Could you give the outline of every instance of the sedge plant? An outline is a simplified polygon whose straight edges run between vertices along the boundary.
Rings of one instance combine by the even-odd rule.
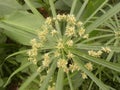
[[[119,79],[120,65],[119,60],[110,60],[115,57],[114,55],[115,53],[117,57],[118,56],[120,48],[118,47],[119,43],[119,29],[117,32],[116,28],[117,30],[119,26],[120,25],[117,16],[120,7],[120,3],[119,3],[113,7],[107,4],[107,0],[99,1],[99,2],[103,1],[102,2],[92,14],[84,16],[87,12],[85,12],[90,9],[86,7],[88,6],[86,5],[90,6],[90,0],[85,0],[80,9],[77,13],[77,15],[75,11],[78,0],[73,0],[72,5],[70,11],[70,13],[66,14],[60,14],[56,13],[55,5],[54,4],[53,0],[49,0],[49,4],[52,12],[52,16],[47,17],[44,21],[38,29],[34,30],[34,37],[36,38],[32,38],[29,42],[31,46],[31,49],[19,52],[12,55],[11,56],[22,53],[26,53],[27,55],[27,63],[26,63],[15,71],[10,77],[7,82],[6,85],[14,75],[20,71],[21,71],[29,66],[35,66],[36,68],[35,70],[29,78],[22,83],[19,89],[20,90],[25,90],[29,84],[33,81],[37,83],[38,85],[38,90],[79,90],[79,86],[84,86],[84,81],[86,85],[87,79],[90,83],[87,87],[87,89],[91,90],[93,83],[93,81],[97,87],[98,85],[97,89],[104,90],[115,90],[113,87],[108,85],[104,83],[104,79],[102,82],[102,73],[105,73],[106,76],[111,76],[107,74],[111,73]],[[41,19],[41,15],[34,7],[31,3],[30,0],[25,0],[25,1],[30,8],[33,13],[34,14],[40,19]],[[74,82],[74,77],[78,75],[77,79],[79,79],[80,83],[76,88],[75,84],[79,82]],[[105,5],[109,7],[109,10],[107,9],[103,10],[102,6],[106,6]],[[110,71],[106,72],[106,68],[107,66],[107,70],[112,70]],[[99,13],[101,13],[101,17],[99,17]],[[84,12],[85,8],[87,8],[86,11],[85,11]],[[4,23],[8,23],[6,22],[3,20]],[[13,24],[11,23],[7,22],[9,23],[7,24]],[[108,12],[104,11],[108,10]],[[83,17],[87,17],[87,19],[85,18]],[[23,26],[22,29],[24,28]]]

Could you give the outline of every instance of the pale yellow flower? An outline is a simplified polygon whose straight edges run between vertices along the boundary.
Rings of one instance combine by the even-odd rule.
[[[67,26],[66,28],[65,35],[69,37],[75,35],[75,27]]]
[[[80,37],[81,36],[85,33],[85,29],[81,27],[81,28],[78,33],[79,33]]]
[[[64,48],[64,44],[62,40],[61,38],[60,41],[59,39],[56,47],[58,49],[63,49]]]
[[[34,43],[38,43],[37,42],[35,38],[30,41],[31,45],[36,44]]]
[[[64,14],[62,15],[58,14],[56,18],[57,20],[61,21],[62,20],[66,20],[67,16]]]
[[[89,38],[89,34],[85,34],[83,37],[84,39],[88,39]]]
[[[41,87],[41,83],[45,80],[46,76],[47,75],[41,75],[40,78],[40,85]]]
[[[46,40],[46,36],[48,32],[49,31],[46,30],[38,32],[38,36],[40,40],[45,41]]]
[[[67,15],[67,22],[72,25],[75,25],[76,21],[75,17],[73,16],[75,15]]]
[[[50,63],[50,58],[48,53],[46,53],[46,55],[45,53],[43,57],[44,59],[42,62],[43,66],[48,67]]]
[[[88,54],[91,56],[96,57],[100,57],[102,55],[102,51],[101,50],[97,51],[90,50],[89,52],[88,50]]]
[[[69,69],[72,73],[73,72],[77,70],[78,72],[80,69],[80,68],[75,62],[74,64],[70,64]]]
[[[52,36],[56,35],[58,33],[55,29],[51,31]]]
[[[63,66],[63,70],[66,74],[67,72],[68,74],[69,70],[66,65],[64,68]]]
[[[55,51],[54,54],[55,57],[59,57],[60,55],[61,54],[57,51]]]
[[[103,53],[100,49],[98,52],[97,50],[97,55],[99,56]]]
[[[79,21],[78,21],[76,25],[79,27],[83,25],[83,23]]]
[[[45,25],[46,24],[50,25],[52,22],[52,18],[51,17],[47,17],[45,21]]]
[[[55,90],[55,86],[50,87],[52,86],[48,86],[48,89],[46,90]]]
[[[42,69],[42,67],[38,67],[37,72],[40,72]]]
[[[63,68],[66,67],[67,63],[68,62],[64,59],[59,59],[57,63],[57,67],[61,68],[59,67]]]
[[[120,36],[120,31],[116,31],[118,32],[115,32],[115,36]]]
[[[87,79],[88,78],[86,74],[85,73],[81,73],[83,79]]]
[[[102,51],[107,52],[105,53],[110,53],[111,51],[112,50],[108,47],[102,47]]]
[[[73,46],[73,40],[69,40],[65,43],[69,46]]]
[[[34,63],[32,64],[37,64],[37,59],[35,57],[32,62]]]
[[[59,13],[56,18],[57,18],[57,20],[61,21],[62,19],[61,15]]]
[[[91,62],[87,63],[86,62],[85,66],[87,69],[91,71],[92,69],[93,71],[93,64],[92,66]]]
[[[42,62],[43,66],[48,67],[50,63],[50,60],[43,60]]]
[[[28,60],[29,61],[33,63],[33,64],[37,64],[37,60],[36,57],[29,57]]]
[[[73,58],[75,56],[69,51],[67,55],[68,59]]]
[[[32,49],[27,52],[28,56],[34,57],[32,56],[37,56],[38,52],[37,54],[37,49],[35,48],[36,49]]]
[[[49,59],[50,57],[49,58],[49,53],[45,53],[43,57],[45,59]]]

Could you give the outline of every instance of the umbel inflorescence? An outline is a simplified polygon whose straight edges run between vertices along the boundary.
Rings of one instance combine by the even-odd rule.
[[[51,64],[54,60],[57,60],[57,68],[62,68],[64,72],[68,73],[69,72],[79,71],[81,70],[80,68],[74,60],[75,55],[76,54],[72,53],[72,48],[73,50],[76,46],[77,41],[81,39],[86,39],[90,36],[89,35],[85,33],[85,30],[83,26],[82,22],[76,20],[74,16],[75,15],[66,15],[62,14],[64,15],[56,15],[58,16],[51,18],[53,17],[48,17],[45,21],[43,25],[41,27],[39,31],[37,31],[38,39],[32,39],[31,41],[32,49],[28,51],[29,58],[27,59],[30,61],[34,63],[35,64],[37,64],[38,60],[36,58],[39,52],[44,55],[41,56],[42,60],[42,65],[39,67],[49,68]],[[91,71],[93,68],[91,62],[89,62],[85,64],[85,66],[86,68]],[[81,75],[83,79],[87,78],[87,76],[82,70]]]

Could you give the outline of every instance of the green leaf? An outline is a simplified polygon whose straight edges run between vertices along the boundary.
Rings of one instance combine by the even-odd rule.
[[[79,49],[92,50],[99,50],[103,48],[101,47],[107,47],[104,45],[95,45],[87,44],[89,45],[85,44],[77,44],[77,48]],[[112,51],[116,52],[120,52],[120,47],[118,46],[106,46],[109,47]]]
[[[5,24],[1,23],[0,26],[1,27],[5,29],[5,31],[4,31],[6,35],[15,41],[21,44],[26,45],[30,45],[30,40],[34,38],[36,38],[34,34],[30,34],[30,33],[23,31],[25,30],[20,30]]]
[[[15,0],[0,0],[0,16],[3,16],[11,13],[18,10],[22,9],[22,6]]]
[[[84,72],[96,83],[99,87],[100,88],[103,90],[110,90],[111,87],[110,87],[106,85],[100,80],[97,78],[95,78],[97,77],[93,74],[88,70],[87,70],[79,59],[80,58],[74,58],[74,59],[78,65],[79,65],[83,72]],[[113,90],[113,89],[112,88],[112,90]]]
[[[109,10],[107,10],[109,11],[100,17],[86,28],[87,33],[88,32],[91,32],[92,31],[104,22],[111,17],[120,11],[120,3],[118,3],[118,4],[114,6],[114,7]]]
[[[82,17],[81,15],[80,20],[83,20],[81,21],[85,20],[84,21],[87,19],[90,17],[90,18],[95,15],[98,11],[98,10],[104,6],[102,5],[106,5],[104,4],[109,0],[89,0],[89,1],[83,13],[82,12]]]
[[[88,55],[80,52],[81,51],[75,50],[72,52],[79,56],[84,58],[90,61],[98,64],[106,67],[113,70],[120,72],[120,64],[109,62],[102,59],[99,59]]]
[[[32,64],[32,62],[27,62],[29,63],[26,63],[13,72],[8,79],[4,86],[5,88],[7,86],[13,76],[24,69],[25,68]]]
[[[22,12],[16,12],[10,15],[8,15],[0,22],[2,22],[9,25],[19,29],[23,29],[28,32],[30,33],[34,33],[35,35],[35,30],[39,28],[40,28],[41,24],[43,24],[44,20],[44,18],[43,17],[39,18],[35,15],[34,15],[31,13],[20,11]]]
[[[85,0],[78,13],[76,19],[77,17],[77,21],[81,16],[82,14],[85,9],[85,8],[87,5],[89,1],[90,0]]]
[[[56,68],[57,63],[57,59],[56,61],[55,59],[51,66],[49,72],[46,77],[41,86],[39,90],[46,90],[47,86],[52,75],[53,75]]]
[[[83,83],[84,79],[81,78],[80,73],[81,72],[77,72],[72,78],[71,76],[73,86],[75,90],[78,88],[79,88],[79,85],[80,87]],[[79,78],[79,79],[78,80],[78,78]]]
[[[34,14],[35,15],[39,18],[41,19],[41,16],[43,19],[43,17],[37,10],[34,6],[32,2],[29,0],[24,0],[25,2],[29,7]]]
[[[38,19],[37,16],[34,15],[26,12],[17,12],[7,17],[3,20],[1,21],[0,26],[2,28],[4,28],[4,31],[6,35],[17,42],[18,42],[25,45],[30,45],[30,40],[37,37],[36,32],[37,34],[36,29],[39,29],[41,25],[44,21],[44,18],[41,17],[41,19]]]
[[[70,89],[73,90],[74,90],[74,87],[73,87],[71,79],[69,73],[67,73],[67,77],[69,82]]]
[[[73,1],[74,5],[73,3],[72,5],[70,14],[74,14],[76,16],[78,12],[79,9],[81,8],[82,4],[80,0],[78,0],[74,1],[76,0]],[[66,1],[67,0],[65,0],[65,1]]]
[[[26,89],[24,90],[39,90],[39,81],[38,83],[32,82],[26,87]]]
[[[55,8],[57,9],[64,10],[69,10],[71,8],[65,4],[62,0],[58,0],[55,4]]]
[[[113,34],[105,34],[107,35],[102,35],[89,38],[81,42],[82,43],[84,43],[92,41],[97,39],[108,38],[113,37],[115,35]]]
[[[67,6],[71,7],[72,5],[73,0],[62,0]]]
[[[4,82],[2,78],[0,78],[0,88],[4,83]]]
[[[19,89],[20,90],[25,90],[26,87],[39,75],[39,72],[35,71],[37,72],[35,72],[23,83]]]
[[[56,90],[63,90],[63,82],[64,76],[64,72],[62,68],[60,68],[58,72],[56,84]]]
[[[23,51],[19,51],[11,54],[6,57],[5,59],[7,59],[11,57],[19,54],[25,53],[29,50],[21,50]]]

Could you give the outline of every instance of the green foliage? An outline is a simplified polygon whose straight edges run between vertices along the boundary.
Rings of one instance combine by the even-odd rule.
[[[12,1],[14,0],[3,0],[5,1],[1,0],[0,1],[0,17],[1,17],[5,15],[9,14],[15,11],[23,9],[22,8],[22,7],[16,0]]]
[[[2,20],[1,19],[1,23],[0,26],[6,30],[4,31],[6,34],[7,35],[12,39],[15,40],[15,41],[25,45],[29,45],[30,44],[29,41],[30,40],[35,37],[36,31],[39,27],[40,28],[41,25],[44,19],[44,18],[41,17],[41,20],[38,19],[38,17],[30,13],[26,12],[17,12],[13,13],[13,14],[6,17]],[[34,21],[32,20],[33,18],[34,20]]]
[[[0,61],[0,90],[3,90],[13,81],[17,79],[20,86],[18,84],[19,90],[45,90],[49,88],[56,88],[53,90],[98,90],[96,89],[105,90],[118,90],[120,87],[120,46],[119,48],[120,42],[120,12],[120,2],[117,0],[59,0],[24,0],[24,2],[21,0],[0,0],[0,40],[0,56],[1,54]],[[78,21],[82,21],[86,32],[91,36],[87,39],[81,39],[81,37],[76,38],[72,37],[75,43],[74,47],[70,48],[65,48],[62,52],[63,57],[67,57],[68,50],[72,52],[75,56],[70,60],[68,60],[73,62],[68,62],[68,66],[74,62],[80,67],[81,71],[78,71],[65,73],[62,68],[58,68],[57,64],[59,59],[54,57],[53,53],[56,49],[53,47],[56,43],[56,37],[52,37],[49,35],[47,35],[48,39],[47,44],[46,42],[45,47],[38,51],[38,56],[36,57],[38,62],[35,66],[32,62],[28,61],[28,55],[26,54],[31,48],[30,40],[35,38],[37,41],[41,42],[37,35],[39,33],[36,31],[42,31],[41,27],[46,19],[43,16],[36,8],[40,8],[44,6],[48,14],[51,9],[51,13],[50,17],[56,17],[58,13],[62,14],[67,13],[72,15],[73,14]],[[67,23],[63,22],[60,22],[56,20],[54,25],[53,25],[52,29],[57,29],[59,33],[58,37],[63,37],[67,42],[68,38],[64,35],[66,28]],[[44,60],[43,55],[50,52],[52,61],[49,67],[40,69],[39,67],[42,66]],[[108,47],[112,50],[108,53],[103,52],[99,57],[90,56],[88,52],[92,50],[96,52],[100,50],[104,47]],[[87,69],[85,65],[87,62],[91,62],[93,65],[93,70],[91,71]],[[86,79],[83,78],[81,73],[84,73],[89,77]],[[41,79],[45,76],[42,82]],[[23,82],[19,82],[18,78],[19,79]]]

